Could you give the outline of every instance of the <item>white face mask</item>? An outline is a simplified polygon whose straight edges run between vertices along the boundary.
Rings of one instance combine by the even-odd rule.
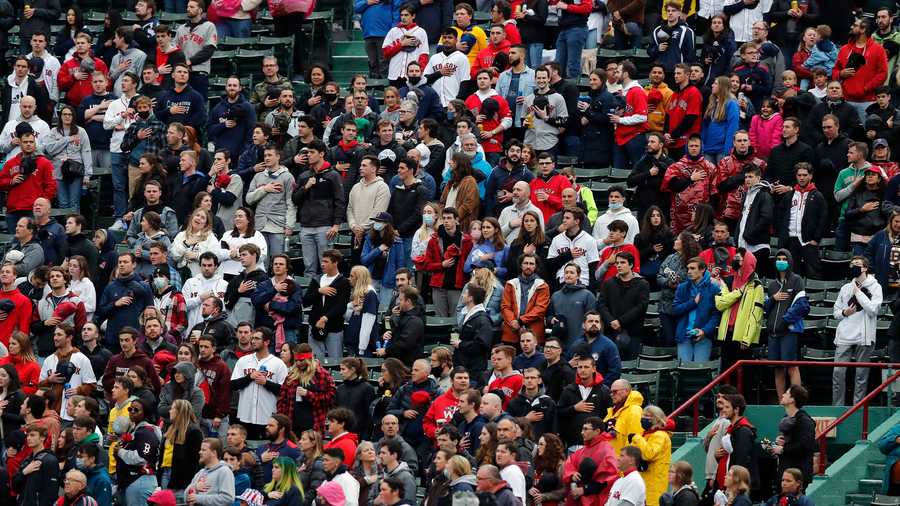
[[[381,222],[373,222],[373,229],[376,231],[380,231],[384,229],[385,224]]]

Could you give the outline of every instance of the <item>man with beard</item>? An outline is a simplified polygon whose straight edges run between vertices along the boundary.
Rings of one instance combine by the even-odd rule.
[[[157,7],[154,1],[140,0],[134,5],[134,11],[137,22],[132,27],[134,35],[134,39],[137,46],[148,55],[152,54],[155,44],[155,38],[154,40],[155,29],[159,24],[159,20],[156,14]]]
[[[832,218],[836,217],[837,207],[835,203],[833,191],[827,191],[833,188],[838,173],[846,164],[847,152],[852,142],[842,130],[840,120],[835,114],[826,114],[819,123],[810,123],[811,129],[815,126],[820,126],[823,135],[821,140],[815,147],[811,159],[798,160],[797,162],[813,163],[817,186],[827,189],[823,194],[828,204],[829,214]]]
[[[524,107],[524,97],[533,93],[535,87],[534,70],[526,66],[527,47],[523,45],[516,45],[511,48],[509,52],[510,67],[501,73],[496,84],[496,88],[499,94],[505,98],[512,110],[512,126],[509,130],[510,138],[521,139],[524,134],[523,122],[527,111]]]
[[[212,315],[202,313],[201,304],[209,297],[223,298],[228,285],[217,272],[220,263],[217,256],[211,252],[205,252],[199,257],[200,267],[200,272],[183,283],[182,290],[185,298],[188,320],[188,328],[193,328]],[[230,344],[230,339],[223,344]]]
[[[417,61],[410,61],[406,67],[406,85],[399,90],[401,99],[408,97],[410,93],[414,93],[417,97],[418,101],[418,108],[415,120],[420,121],[425,118],[430,118],[436,120],[441,120],[443,116],[443,109],[439,96],[423,75],[423,66],[421,62]]]
[[[77,214],[67,215],[65,227],[66,241],[62,257],[70,260],[75,256],[81,256],[85,258],[89,271],[82,274],[89,279],[96,270],[98,265],[99,253],[91,240],[87,238],[83,231],[86,221],[82,215]]]
[[[550,69],[545,66],[535,70],[535,78],[536,88],[533,94],[525,96],[524,107],[527,112],[525,120],[526,131],[524,137],[524,142],[533,146],[539,152],[554,152],[558,150],[559,137],[563,132],[570,114],[563,96],[550,87]]]
[[[534,175],[526,165],[521,162],[522,143],[516,139],[512,139],[506,145],[506,157],[500,159],[498,164],[491,173],[485,184],[485,216],[499,216],[504,209],[512,204],[512,188],[517,182],[522,181],[529,183],[534,179]]]
[[[279,434],[290,427],[291,423],[273,423],[272,416],[276,409],[277,396],[288,373],[287,368],[280,358],[269,353],[269,344],[273,337],[270,329],[258,328],[253,331],[250,339],[255,352],[241,357],[234,366],[231,376],[231,388],[233,392],[239,392],[237,418],[247,429],[249,439],[256,440],[270,433]],[[277,437],[271,441],[279,442]],[[265,462],[271,462],[272,456]]]
[[[898,50],[900,50],[900,31],[894,30],[894,25],[895,17],[892,9],[886,6],[878,7],[875,17],[876,31],[872,34],[872,38],[879,44],[884,47],[888,60],[888,64],[887,81],[883,84],[888,85],[893,74],[898,60]]]
[[[781,199],[783,195],[791,190],[790,184],[794,179],[793,174],[794,168],[798,162],[805,162],[812,163],[814,159],[814,153],[810,146],[799,140],[800,122],[796,117],[789,117],[784,119],[782,130],[782,143],[774,147],[770,155],[766,175],[766,180],[772,183],[772,192],[777,200]]]
[[[718,192],[714,182],[716,167],[702,156],[702,143],[699,135],[693,134],[687,142],[687,153],[678,161],[673,164],[666,170],[661,187],[661,191],[673,193],[670,216],[672,230],[677,235],[690,225],[694,208],[699,204],[711,202],[711,197]]]
[[[233,343],[226,347],[222,354],[224,360],[232,371],[237,360],[246,355],[253,353],[253,348],[251,338],[253,327],[249,322],[244,321],[237,324],[235,332],[236,337]]]
[[[851,26],[850,41],[839,49],[837,60],[832,71],[832,79],[841,81],[844,87],[847,103],[855,109],[860,121],[864,120],[865,109],[875,101],[875,89],[884,84],[888,74],[887,55],[884,48],[871,37],[872,31],[872,21],[865,18],[857,18]]]
[[[627,180],[627,186],[636,188],[635,195],[635,203],[639,218],[643,217],[650,206],[656,205],[662,209],[666,209],[670,206],[668,193],[661,190],[662,181],[666,171],[674,162],[666,153],[663,134],[656,132],[652,132],[647,135],[647,142],[644,156],[637,162]]]
[[[267,114],[264,119],[265,124],[272,129],[271,134],[279,146],[284,146],[290,138],[300,136],[298,121],[305,114],[296,108],[294,93],[292,89],[284,89],[280,91],[278,107]]]
[[[741,206],[745,192],[744,181],[744,172],[749,168],[754,167],[758,168],[764,173],[767,167],[766,161],[756,156],[747,131],[741,129],[733,135],[733,148],[731,154],[719,161],[714,181],[719,197],[719,203],[717,217],[727,223],[730,230],[736,230],[737,224],[741,216]]]
[[[572,343],[569,353],[571,357],[569,365],[576,367],[580,357],[591,356],[594,361],[594,367],[603,376],[602,383],[608,387],[621,376],[621,361],[620,350],[614,341],[603,332],[604,326],[601,314],[595,310],[590,310],[585,314],[581,328],[583,332],[578,339]]]
[[[199,338],[203,336],[210,336],[214,338],[216,343],[216,350],[221,351],[230,343],[234,340],[235,332],[233,327],[227,320],[228,316],[224,311],[224,304],[219,296],[214,294],[209,294],[203,301],[201,307],[201,313],[203,320],[194,325],[188,335],[191,342],[196,343]]]
[[[256,451],[257,457],[263,472],[263,482],[267,483],[272,480],[272,473],[273,461],[280,457],[287,457],[293,460],[299,459],[301,455],[297,444],[292,441],[291,426],[291,420],[283,414],[274,414],[268,420],[265,426],[265,438],[268,442],[259,446]]]
[[[806,162],[800,162],[795,166],[796,185],[781,199],[776,209],[775,232],[779,238],[781,247],[788,249],[795,260],[794,270],[799,276],[818,279],[821,272],[818,246],[828,226],[828,204],[823,194],[817,188],[816,184],[812,182],[814,173],[812,165]]]
[[[681,156],[687,139],[692,135],[701,133],[703,99],[698,89],[690,82],[690,66],[684,63],[680,63],[675,66],[674,73],[675,91],[670,99],[667,112],[664,138],[667,146],[673,156]]]
[[[207,126],[208,138],[218,149],[228,149],[229,153],[239,154],[250,141],[253,128],[255,124],[255,112],[252,105],[243,97],[241,81],[237,76],[231,76],[226,80],[225,94],[215,107],[211,110]]]
[[[650,132],[655,132],[664,133],[668,106],[672,96],[673,92],[665,81],[666,77],[666,68],[660,63],[655,63],[651,65],[649,76],[649,84],[644,87],[647,94],[648,110],[648,116],[647,123]]]
[[[434,89],[440,98],[442,107],[446,108],[459,94],[462,83],[470,79],[470,62],[466,54],[457,48],[459,35],[456,28],[452,26],[444,29],[438,51],[429,59],[425,76],[428,82]]]
[[[616,125],[615,131],[614,166],[625,169],[630,169],[642,158],[647,139],[644,134],[648,131],[647,118],[648,107],[646,94],[636,79],[638,73],[635,66],[630,60],[624,60],[619,67],[619,75],[621,76],[622,88],[621,92],[625,100],[625,107],[610,115],[610,121]],[[608,81],[607,85],[611,93],[613,89]],[[608,68],[607,77],[611,75]]]
[[[502,210],[498,219],[501,225],[501,229],[507,242],[512,242],[518,237],[522,224],[522,218],[526,211],[532,211],[538,216],[540,228],[544,228],[543,212],[530,199],[530,184],[524,181],[520,181],[513,184],[511,192],[511,204]]]

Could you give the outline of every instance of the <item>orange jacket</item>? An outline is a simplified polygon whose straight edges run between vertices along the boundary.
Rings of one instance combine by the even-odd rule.
[[[520,311],[519,304],[521,298],[520,281],[516,277],[505,284],[501,301],[502,333],[501,340],[508,344],[517,344],[519,340],[519,332],[513,329],[508,322],[518,320],[523,328],[527,328],[534,334],[541,345],[544,340],[544,322],[550,299],[550,292],[548,284],[543,279],[537,278],[529,291],[528,302],[524,311]]]

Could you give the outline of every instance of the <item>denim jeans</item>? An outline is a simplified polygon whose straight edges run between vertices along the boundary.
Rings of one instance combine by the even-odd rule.
[[[267,258],[272,259],[274,255],[280,254],[284,252],[285,235],[280,233],[261,232],[266,240],[268,250],[267,253]]]
[[[613,152],[613,167],[620,169],[630,169],[645,155],[646,141],[646,135],[642,133],[636,136],[632,139],[622,146],[616,145]]]
[[[315,276],[319,273],[320,267],[320,262],[323,252],[331,247],[333,241],[327,240],[326,233],[330,228],[329,226],[324,226],[320,227],[302,227],[300,233],[303,258],[305,267],[304,276],[311,277]]]
[[[643,33],[640,25],[634,22],[626,22],[625,25],[628,32],[627,36],[622,30],[618,29],[614,30],[614,48],[619,50],[624,49],[640,48],[641,46]]]
[[[390,302],[393,296],[394,288],[384,286],[381,281],[373,281],[373,286],[378,294],[379,306],[387,306]]]
[[[169,13],[186,13],[187,0],[164,0],[164,10]]]
[[[584,49],[596,49],[598,46],[598,29],[594,28],[595,29],[589,29],[587,35]]]
[[[578,26],[576,27],[571,27],[561,30],[556,41],[557,50],[556,59],[564,73],[564,77],[574,79],[578,79],[581,74],[581,53],[585,46],[588,31],[586,26]]]
[[[228,414],[221,419],[218,429],[212,427],[213,419],[203,418],[200,423],[204,433],[208,435],[208,437],[218,437],[226,434],[230,425],[230,420]]]
[[[151,475],[145,475],[138,478],[123,491],[119,491],[120,497],[124,496],[123,504],[131,506],[147,506],[147,500],[158,486],[156,477]]]
[[[219,38],[230,37],[247,38],[251,36],[251,19],[237,19],[225,18],[219,20],[216,27]]]
[[[111,174],[113,186],[113,196],[114,218],[120,218],[125,214],[128,203],[128,190],[129,184],[127,160],[127,154],[111,152]]]
[[[850,251],[850,233],[844,220],[840,220],[835,230],[835,245],[834,247],[835,251],[839,251],[843,252]]]
[[[709,338],[705,337],[695,342],[692,338],[683,342],[677,343],[677,352],[679,360],[689,362],[696,362],[709,361],[712,348],[712,342]]]
[[[539,43],[533,43],[527,44],[528,54],[528,66],[531,68],[536,68],[542,64],[544,45],[543,41]]]
[[[209,77],[207,73],[191,72],[189,81],[189,85],[200,94],[200,96],[206,100],[208,94],[209,84]],[[198,130],[203,129],[206,125],[194,125]]]
[[[341,359],[343,355],[343,332],[327,333],[324,342],[316,339],[310,334],[308,341],[316,359],[321,360],[326,358],[335,359]]]
[[[413,269],[413,263],[411,257],[412,237],[407,238],[402,238],[404,253],[405,266],[409,269]]]
[[[82,185],[83,179],[79,177],[68,180],[62,179],[57,179],[57,185],[58,189],[57,193],[58,203],[60,208],[73,208],[77,214],[80,210],[80,205]]]

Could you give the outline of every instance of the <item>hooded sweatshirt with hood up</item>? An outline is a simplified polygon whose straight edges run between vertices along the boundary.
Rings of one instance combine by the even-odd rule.
[[[611,442],[616,455],[620,454],[622,448],[629,444],[628,439],[628,434],[638,434],[644,432],[640,422],[643,410],[644,399],[641,393],[636,390],[632,390],[628,395],[624,402],[620,406],[612,405],[608,408],[604,421],[613,423],[615,428],[616,436]]]
[[[803,333],[803,318],[809,313],[809,302],[805,290],[805,285],[803,279],[793,272],[793,259],[789,251],[785,249],[779,249],[773,258],[784,255],[787,259],[788,265],[784,280],[779,276],[769,282],[765,303],[766,325],[768,336],[783,336],[789,333]],[[780,291],[786,291],[789,296],[786,300],[778,301],[773,296]]]
[[[191,363],[187,362],[180,362],[174,365],[174,371],[169,382],[164,385],[160,393],[158,406],[160,415],[164,420],[168,421],[169,409],[174,401],[178,399],[184,399],[189,401],[198,419],[202,419],[202,413],[205,402],[203,391],[199,388],[195,386],[196,367]],[[180,384],[181,388],[181,394],[176,393],[176,387],[175,372],[181,373],[185,381]]]

